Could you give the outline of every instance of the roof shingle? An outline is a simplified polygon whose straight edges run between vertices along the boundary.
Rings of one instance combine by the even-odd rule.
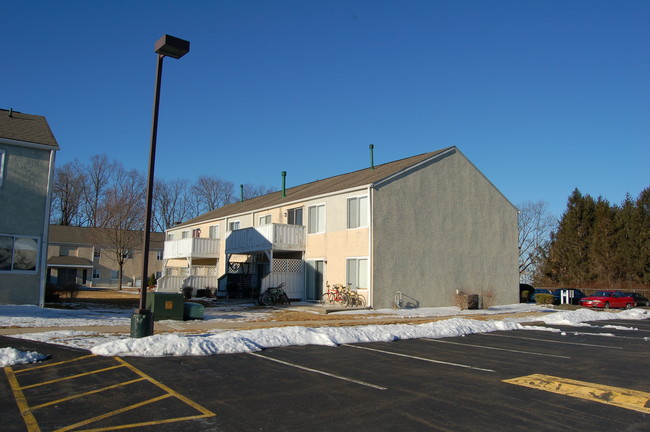
[[[10,117],[10,111],[0,109],[0,138],[5,138],[13,140],[46,145],[58,150],[59,146],[53,134],[45,117],[36,115],[25,114],[13,111]]]

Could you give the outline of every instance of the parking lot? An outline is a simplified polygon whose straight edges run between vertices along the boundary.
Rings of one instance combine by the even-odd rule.
[[[52,359],[40,364],[9,367],[0,385],[3,396],[0,407],[6,422],[2,430],[56,431],[77,430],[236,431],[250,430],[279,431],[381,430],[436,431],[483,430],[646,431],[650,422],[650,320],[591,323],[599,327],[558,327],[562,332],[524,330],[473,335],[446,339],[416,339],[393,342],[343,345],[337,347],[301,346],[271,349],[251,354],[236,354],[201,357],[119,358],[90,356],[84,351],[20,340],[21,348],[52,354]],[[0,337],[0,346],[16,346],[16,340]]]

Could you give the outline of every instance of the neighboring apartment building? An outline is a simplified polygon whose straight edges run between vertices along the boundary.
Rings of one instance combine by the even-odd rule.
[[[35,304],[42,305],[44,300],[46,254],[52,181],[56,152],[59,146],[49,126],[45,117],[0,109],[0,304]]]
[[[50,225],[47,261],[47,282],[59,286],[75,284],[91,287],[119,287],[119,267],[115,250],[122,250],[125,257],[122,282],[124,288],[142,286],[142,231],[129,231],[120,233],[124,240],[120,242],[113,240],[116,233],[111,229]],[[163,246],[164,234],[153,232],[150,237],[150,249],[148,263],[148,275],[154,274],[157,278],[162,275],[163,261]],[[135,245],[131,248],[122,246],[116,249],[116,245],[129,245]]]
[[[496,304],[516,303],[518,299],[518,246],[517,210],[455,146],[440,150],[317,181],[222,207],[169,229],[165,243],[165,273],[158,286],[158,290],[173,291],[188,286],[198,289],[217,288],[220,296],[254,297],[269,286],[285,282],[285,290],[292,299],[319,300],[327,284],[344,283],[363,294],[373,308],[392,307],[396,295],[401,294],[404,305],[415,307],[453,305],[456,290],[469,294],[493,291]]]

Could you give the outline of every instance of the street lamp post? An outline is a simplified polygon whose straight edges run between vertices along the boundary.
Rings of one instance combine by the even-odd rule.
[[[165,35],[155,43],[155,51],[158,55],[156,73],[150,148],[150,152],[148,172],[148,181],[146,193],[146,199],[145,220],[143,236],[143,258],[142,275],[139,306],[135,311],[131,319],[131,338],[138,338],[153,335],[153,318],[151,312],[146,306],[148,271],[148,262],[151,222],[152,192],[153,194],[155,157],[157,134],[160,93],[163,61],[164,57],[180,58],[190,51],[190,42],[169,35]]]

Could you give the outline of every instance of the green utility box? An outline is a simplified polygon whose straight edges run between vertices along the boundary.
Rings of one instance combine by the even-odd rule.
[[[167,319],[178,320],[183,320],[184,310],[183,304],[184,300],[183,294],[169,293],[155,292],[147,295],[146,304],[147,309],[152,310],[154,321],[167,320]]]
[[[204,319],[204,306],[198,303],[186,302],[184,305],[184,312],[183,316],[184,320]]]

